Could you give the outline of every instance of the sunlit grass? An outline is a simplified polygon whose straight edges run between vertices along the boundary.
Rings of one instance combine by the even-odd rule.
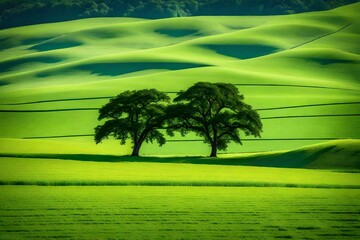
[[[360,191],[355,189],[315,189],[293,188],[264,188],[192,187],[151,187],[117,186],[103,187],[77,187],[0,186],[0,216],[2,221],[0,232],[2,238],[15,239],[22,238],[33,239],[42,237],[47,239],[56,238],[106,239],[116,237],[120,239],[191,239],[195,238],[203,240],[222,239],[228,240],[239,239],[281,239],[285,238],[298,239],[306,238],[323,240],[334,239],[356,239],[358,235],[358,214]]]
[[[322,170],[317,170],[278,168],[255,167],[239,166],[231,166],[221,165],[221,160],[218,161],[217,165],[207,165],[212,161],[200,158],[194,160],[190,157],[186,158],[173,159],[162,158],[156,163],[157,159],[137,159],[141,162],[130,162],[134,160],[130,157],[119,162],[107,162],[106,158],[102,159],[98,155],[98,160],[82,161],[51,159],[7,158],[4,157],[0,158],[1,167],[0,174],[0,180],[2,184],[26,185],[88,185],[93,186],[100,185],[119,185],[172,186],[247,186],[300,187],[339,188],[358,187],[360,180],[360,174]],[[208,164],[194,164],[178,163],[184,161],[201,163],[201,160]]]

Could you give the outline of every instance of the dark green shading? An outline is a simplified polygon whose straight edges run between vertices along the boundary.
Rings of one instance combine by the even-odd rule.
[[[249,59],[263,56],[271,54],[276,52],[280,50],[279,49],[271,46],[261,45],[250,44],[246,45],[247,44],[239,45],[224,44],[222,45],[209,44],[207,45],[199,45],[206,48],[207,48],[216,52],[219,54],[235,58],[242,59]]]
[[[231,158],[216,158],[194,157],[166,157],[162,158],[158,157],[134,157],[126,156],[104,155],[82,154],[8,154],[4,153],[0,154],[0,157],[36,158],[55,159],[103,162],[143,162],[166,163],[179,163],[200,164],[221,165],[244,166],[274,167],[283,168],[307,168],[330,169],[348,169],[353,170],[360,169],[360,158],[356,158],[356,156],[360,156],[360,149],[357,150],[344,148],[339,150],[335,144],[331,146],[321,146],[314,150],[308,151],[310,150],[305,149],[269,154],[264,154],[251,156]],[[318,165],[315,167],[311,167],[311,164],[316,162],[319,158],[325,155],[329,160],[336,159],[340,159],[336,164],[326,165]],[[350,155],[351,162],[346,162],[344,158],[349,158]]]
[[[5,61],[0,63],[0,72],[6,72],[12,70],[16,67],[23,66],[21,65],[32,63],[56,63],[60,62],[64,60],[64,58],[49,56],[39,56],[37,57],[33,57],[23,58],[15,60],[11,60]]]
[[[29,48],[30,50],[43,51],[47,51],[61,49],[69,48],[82,45],[82,43],[77,41],[71,40],[67,40],[53,39],[55,40],[50,40],[36,45]]]
[[[225,181],[159,181],[153,180],[125,181],[127,180],[121,181],[114,180],[104,181],[80,180],[71,181],[67,180],[44,181],[38,180],[22,180],[8,181],[0,180],[0,185],[31,186],[171,186],[175,187],[177,186],[200,187],[272,187],[295,188],[305,188],[328,189],[360,189],[360,185],[346,185],[324,184],[312,184],[290,183],[279,183],[257,182],[247,182]]]
[[[193,68],[208,66],[209,65],[191,63],[175,62],[120,62],[116,63],[101,63],[82,65],[75,67],[76,70],[90,71],[92,74],[96,74],[101,76],[105,75],[110,76],[116,76],[124,74],[146,70],[160,69],[173,70],[179,70]]]
[[[0,51],[8,49],[14,47],[14,44],[11,43],[9,38],[2,38],[4,39],[0,39]]]
[[[4,81],[0,81],[0,86],[4,86],[10,84]]]
[[[51,37],[44,37],[40,38],[30,38],[22,40],[21,44],[22,43],[24,45],[31,45],[36,44],[52,39]]]
[[[312,58],[307,58],[307,60],[309,60],[313,62],[315,62],[322,65],[339,64],[358,64],[360,61],[356,60],[339,59],[328,59]]]
[[[85,31],[84,32],[86,36],[89,36],[95,38],[105,39],[118,38],[126,35],[127,34],[116,31],[112,31],[99,29],[100,30],[92,29],[91,30]]]
[[[201,34],[194,34],[198,32],[197,30],[189,29],[158,29],[154,32],[165,35],[172,37],[183,37],[191,35],[195,35],[200,36]]]

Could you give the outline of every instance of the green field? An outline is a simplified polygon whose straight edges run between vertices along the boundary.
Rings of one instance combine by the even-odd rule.
[[[358,80],[359,70],[359,3],[328,11],[281,16],[193,17],[151,20],[128,18],[101,18],[19,27],[0,31],[0,37],[4,43],[0,61],[0,138],[15,139],[42,137],[44,141],[57,140],[68,142],[72,145],[81,145],[85,142],[94,146],[92,138],[93,129],[97,124],[97,109],[107,102],[108,98],[128,89],[156,88],[168,92],[171,97],[198,81],[223,82],[236,84],[248,103],[258,110],[264,124],[263,141],[244,138],[244,146],[230,145],[228,153],[286,150],[334,139],[359,138],[360,88]],[[208,148],[201,141],[188,143],[186,139],[197,140],[196,136],[190,135],[185,138],[178,137],[168,140],[184,140],[180,142],[170,142],[161,148],[155,145],[145,145],[140,153],[148,155],[189,154],[201,155],[208,154]],[[129,148],[119,149],[119,154],[131,152]],[[105,140],[104,145],[113,144]]]
[[[202,16],[154,20],[131,18],[97,18],[36,25],[0,30],[1,53],[0,64],[0,239],[238,239],[360,239],[360,84],[359,79],[360,3],[327,11],[277,16]],[[233,83],[244,94],[246,102],[258,110],[264,126],[261,140],[243,136],[243,145],[232,144],[215,159],[207,158],[211,148],[195,135],[167,137],[167,142],[162,148],[154,144],[144,144],[137,158],[126,156],[131,153],[131,144],[121,145],[111,138],[96,146],[93,137],[99,109],[112,97],[125,90],[152,88],[167,92],[172,97],[199,81]]]
[[[246,188],[195,187],[55,187],[1,186],[0,211],[1,216],[0,235],[1,239],[35,239],[43,238],[50,239],[178,239],[308,239],[357,239],[359,235],[360,220],[359,213],[360,190],[326,189]]]
[[[101,162],[101,157],[99,157],[99,162],[50,159],[4,158],[0,158],[0,162],[2,167],[0,171],[0,184],[36,185],[110,185],[177,185],[224,186],[278,186],[301,187],[360,188],[360,174],[350,172],[335,170],[290,169],[282,168],[272,168],[244,166],[232,166],[200,164],[141,162]]]

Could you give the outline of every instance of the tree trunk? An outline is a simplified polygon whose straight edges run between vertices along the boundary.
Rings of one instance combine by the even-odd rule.
[[[143,142],[145,141],[146,137],[151,129],[145,129],[140,135],[137,142],[135,142],[132,154],[131,156],[139,156],[139,152]]]
[[[141,148],[141,143],[138,142],[134,144],[133,150],[131,156],[137,156],[135,157],[139,156],[140,146]]]
[[[216,144],[212,143],[214,144],[211,144],[211,153],[210,157],[217,157],[217,148]]]

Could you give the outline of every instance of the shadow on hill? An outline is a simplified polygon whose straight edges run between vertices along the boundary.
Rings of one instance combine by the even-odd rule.
[[[38,44],[42,42],[47,41],[53,38],[51,37],[46,37],[42,38],[30,38],[22,40],[21,44],[25,45],[29,45]]]
[[[10,84],[4,81],[0,81],[0,86],[4,86]]]
[[[82,43],[77,41],[72,40],[54,39],[55,40],[50,40],[36,45],[29,48],[29,50],[43,51],[47,51],[60,49],[69,48],[82,45]]]
[[[224,45],[214,45],[211,44],[207,45],[202,45],[200,46],[205,47],[218,53],[219,54],[224,55],[235,58],[242,59],[249,59],[263,56],[271,54],[276,52],[280,50],[279,49],[271,46],[261,45],[251,45],[253,44],[245,45],[230,45],[232,44]]]
[[[191,35],[200,36],[202,35],[200,34],[199,34],[197,30],[189,29],[158,29],[154,32],[161,34],[166,35],[170,37],[183,37]]]
[[[205,158],[201,157],[173,157],[169,158],[153,157],[136,157],[126,156],[106,155],[84,154],[6,154],[0,153],[0,157],[5,157],[28,158],[33,158],[50,159],[73,160],[83,161],[102,162],[142,162],[165,163],[192,163],[205,164],[201,160]]]
[[[124,36],[126,36],[126,33],[121,32],[117,31],[114,31],[102,29],[89,29],[91,30],[86,30],[82,32],[85,35],[92,38],[101,39],[107,39],[116,38]]]
[[[173,70],[178,70],[192,68],[208,66],[208,65],[190,63],[174,62],[119,62],[117,63],[101,63],[82,65],[76,67],[76,70],[90,71],[92,74],[103,75],[115,76],[135,72],[146,70],[160,69]]]
[[[269,153],[258,154],[228,158],[187,157],[134,157],[126,156],[104,155],[80,154],[9,154],[1,153],[0,157],[34,158],[72,160],[100,162],[140,162],[163,163],[181,163],[198,164],[221,165],[244,166],[274,167],[283,168],[300,168],[323,169],[333,169],[360,170],[360,150],[359,146],[360,140],[339,145],[335,144],[326,144],[287,152]]]
[[[330,59],[314,58],[308,58],[308,60],[309,60],[316,63],[323,65],[338,64],[358,64],[360,61],[355,60],[341,59]]]
[[[242,159],[239,165],[250,166],[272,167],[287,168],[307,168],[311,163],[315,161],[321,156],[326,153],[335,148],[335,146],[330,146],[315,152],[311,153],[305,150],[294,151],[276,154],[255,156]],[[229,159],[229,163],[238,160],[236,159]]]
[[[13,60],[5,61],[0,63],[0,72],[6,72],[12,70],[13,68],[21,66],[25,64],[36,63],[56,63],[64,60],[63,58],[47,56],[41,56],[37,57],[31,57]]]
[[[15,46],[15,44],[13,44],[10,40],[10,38],[4,38],[0,39],[0,51],[5,50],[11,48]]]

